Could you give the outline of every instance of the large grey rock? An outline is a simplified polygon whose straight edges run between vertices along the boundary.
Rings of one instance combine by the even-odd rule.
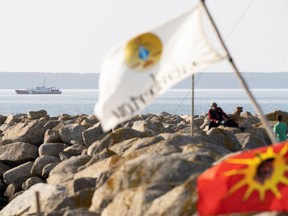
[[[39,193],[41,208],[42,212],[50,213],[52,209],[56,207],[65,197],[66,192],[64,187],[57,185],[50,185],[42,183],[39,183],[34,185],[23,193],[19,195],[15,198],[7,205],[0,211],[0,216],[6,216],[10,215],[17,216],[23,216],[31,214],[37,214],[36,195],[35,197],[36,192],[40,192]]]
[[[249,128],[253,128],[254,125],[260,124],[260,119],[256,116],[248,116],[244,118],[243,118],[240,124],[240,126],[245,128],[245,129]]]
[[[103,138],[103,134],[102,129],[100,123],[95,124],[93,127],[88,128],[87,130],[83,131],[82,136],[83,136],[83,140],[85,144],[85,146],[89,147],[92,143],[102,138]]]
[[[33,162],[27,162],[23,164],[11,169],[7,171],[3,174],[3,179],[6,184],[10,184],[17,181],[17,179],[25,179],[24,181],[30,177],[31,177],[30,171],[33,165]]]
[[[1,132],[2,131],[4,131],[8,128],[22,121],[22,120],[25,115],[26,114],[9,114],[6,118],[5,120],[0,127]]]
[[[207,135],[210,137],[211,143],[224,147],[233,152],[239,151],[242,150],[242,147],[237,138],[235,134],[231,131],[228,131],[232,128],[227,128],[226,130],[221,126],[217,127],[219,128],[211,128],[208,132],[207,130]],[[239,132],[239,129],[233,127],[232,130],[238,130]]]
[[[77,192],[86,188],[94,188],[96,187],[96,183],[97,179],[95,178],[91,178],[85,177],[83,178],[79,178],[73,181],[73,190],[74,194]]]
[[[44,123],[40,121],[36,120],[25,123],[19,123],[12,127],[11,127],[3,132],[2,142],[4,141],[12,143],[13,142],[26,142],[35,145],[39,145],[43,143],[44,135],[46,129],[44,127]]]
[[[143,215],[165,215],[169,216],[180,215],[192,215],[197,211],[196,206],[197,197],[196,184],[196,180],[195,176],[191,176],[187,181],[180,185],[172,189],[172,190],[153,200],[152,204],[149,206],[149,210],[145,211]]]
[[[148,148],[153,145],[165,139],[161,136],[152,136],[154,137],[134,138],[126,140],[125,140],[116,144],[109,148],[113,151],[116,152],[118,155],[122,155],[136,152],[139,149]],[[87,153],[90,154],[94,152],[94,151],[93,147],[89,147]]]
[[[117,170],[125,161],[124,157],[117,156],[113,156],[104,160],[91,164],[88,163],[81,167],[81,170],[77,170],[79,171],[74,175],[74,180],[85,178],[93,178],[97,179],[102,177],[100,176],[106,175],[106,173],[110,173],[109,174],[115,170]]]
[[[29,188],[33,185],[37,184],[38,183],[44,183],[44,180],[42,178],[38,177],[31,177],[29,178],[22,184],[22,188],[23,190],[27,190]]]
[[[152,202],[154,200],[173,188],[173,185],[163,183],[161,184],[145,185],[135,188],[127,189],[117,194],[110,204],[104,209],[101,215],[105,216],[112,215],[110,216],[117,215],[130,215],[141,216],[145,214]],[[161,210],[161,205],[157,207]],[[153,214],[156,215],[158,214]]]
[[[201,143],[193,144],[189,144],[182,147],[182,153],[184,154],[190,152],[202,152],[206,153],[212,157],[216,160],[217,160],[226,155],[232,153],[227,148],[210,143],[202,142]]]
[[[38,148],[35,146],[28,143],[18,142],[14,142],[16,143],[13,143],[3,146],[0,147],[0,160],[8,164],[15,165],[27,162],[28,161],[36,159],[38,156]]]
[[[47,111],[45,110],[41,110],[37,111],[29,111],[28,114],[28,118],[32,120],[37,119],[41,119],[39,118],[46,117],[47,115]]]
[[[147,135],[148,136],[155,136],[159,134],[164,132],[165,130],[162,123],[161,122],[151,123],[153,122],[143,121],[135,121],[133,124],[132,129],[139,131]]]
[[[63,216],[100,216],[100,214],[95,213],[91,212],[84,208],[80,209],[82,208],[78,209],[74,209],[68,210],[64,212]]]
[[[51,120],[47,122],[44,126],[44,127],[46,130],[51,129],[52,129],[61,123],[60,122],[59,120]]]
[[[64,199],[61,203],[52,210],[54,211],[64,209],[70,209],[83,208],[88,209],[91,204],[91,200],[93,196],[94,190],[93,188],[86,188],[76,193],[72,196],[69,196]]]
[[[138,146],[136,144],[134,149],[134,145],[122,155],[126,156],[125,157],[130,159],[132,158],[136,158],[142,155],[149,154],[158,154],[159,156],[162,155],[167,155],[175,153],[181,153],[182,151],[182,149],[181,148],[176,146],[177,145],[169,145],[164,142],[165,141],[161,141],[159,142],[154,144],[150,146],[148,145],[144,146],[146,145]]]
[[[236,136],[238,140],[241,145],[243,150],[247,150],[256,148],[266,146],[267,144],[264,137],[260,134],[254,133],[256,132],[252,133],[247,132],[247,133],[236,134],[235,136]]]
[[[42,168],[42,172],[41,176],[46,179],[47,178],[49,177],[49,174],[52,169],[58,165],[56,164],[60,164],[58,163],[50,163],[46,165],[45,165],[43,169]]]
[[[98,153],[99,153],[105,149],[110,147],[117,143],[122,142],[122,141],[134,138],[141,138],[145,137],[145,134],[142,133],[131,128],[120,128],[112,132],[106,136],[100,141],[97,141],[91,145],[93,145],[93,154]]]
[[[71,144],[79,144],[84,145],[84,142],[82,136],[83,131],[84,131],[87,129],[81,125],[77,124],[68,124],[70,125],[65,125],[65,126],[59,129],[59,134],[61,139],[64,143]]]
[[[58,157],[59,153],[63,151],[67,146],[68,148],[68,145],[63,143],[44,143],[46,144],[42,144],[39,148],[39,156],[44,156],[42,155],[51,156]]]
[[[81,155],[82,152],[85,148],[86,150],[86,147],[82,145],[78,144],[74,144],[74,145],[66,147],[63,151],[63,153],[71,156],[76,156]]]
[[[18,181],[17,182],[9,184],[6,189],[4,193],[4,197],[5,196],[10,198],[11,197],[22,189],[21,184],[22,186],[22,182]]]
[[[45,155],[38,157],[35,161],[31,169],[31,174],[34,176],[40,176],[42,175],[42,171],[44,167],[48,164],[53,163],[59,163],[60,161],[61,160],[57,157]]]
[[[282,116],[282,121],[286,123],[287,125],[288,123],[288,112],[283,111],[279,110],[276,110],[276,111],[266,114],[267,119],[271,121],[277,121],[277,116],[280,115]]]
[[[58,131],[57,130],[47,129],[47,130],[44,135],[44,138],[43,143],[57,143],[61,142],[60,136]]]
[[[77,173],[78,172],[78,168],[81,166],[82,166],[88,162],[91,158],[90,156],[85,155],[81,156],[83,155],[79,156],[73,157],[67,160],[63,161],[53,168],[49,175],[49,178],[47,179],[47,183],[52,184],[64,184],[64,185],[69,182],[68,181],[72,180],[76,172]]]
[[[128,161],[117,170],[100,188],[95,191],[90,209],[90,211],[101,212],[113,199],[118,193],[127,189],[134,188],[144,185],[150,184],[154,184],[165,183],[171,185],[179,185],[188,179],[190,175],[202,172],[210,166],[209,164],[181,159],[181,154],[177,154],[164,156],[160,156],[156,154],[152,154],[150,155],[143,155],[135,159]]]

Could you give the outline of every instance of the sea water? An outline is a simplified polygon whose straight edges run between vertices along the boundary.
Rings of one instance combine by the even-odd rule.
[[[82,114],[93,114],[94,107],[97,102],[99,94],[98,90],[94,89],[86,90],[88,89],[63,89],[63,93],[60,95],[17,95],[14,90],[8,89],[2,90],[0,88],[0,114],[7,115],[11,113],[26,113],[43,109],[47,111],[50,116],[56,116],[64,113],[73,115]],[[254,114],[256,113],[249,98],[243,89],[195,89],[194,100],[194,115],[202,115],[208,112],[211,102],[216,102],[226,113],[230,113],[238,106],[242,106],[244,111],[248,111]],[[192,93],[191,89],[172,89],[160,96],[144,109],[142,113],[157,113],[166,112],[173,114],[190,115],[192,112]],[[288,89],[252,89],[251,91],[260,107],[265,114],[277,110],[288,111]]]

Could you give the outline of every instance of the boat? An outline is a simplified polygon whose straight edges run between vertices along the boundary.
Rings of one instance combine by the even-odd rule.
[[[43,83],[41,86],[34,87],[36,88],[19,89],[15,89],[15,92],[18,94],[62,94],[62,92],[59,88],[53,87],[47,87],[46,84],[45,79]]]

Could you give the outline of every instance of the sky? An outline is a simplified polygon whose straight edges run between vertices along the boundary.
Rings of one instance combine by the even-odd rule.
[[[146,31],[194,7],[199,2],[195,0],[148,0],[144,1],[136,0],[12,0],[0,0],[0,72],[57,72],[96,73],[100,72],[101,64],[108,51],[119,43],[125,41],[138,34]],[[247,72],[283,72],[288,71],[288,15],[287,11],[288,5],[288,0],[206,0],[207,6],[234,60],[240,71]],[[206,70],[224,72],[232,70],[228,62],[224,61]]]

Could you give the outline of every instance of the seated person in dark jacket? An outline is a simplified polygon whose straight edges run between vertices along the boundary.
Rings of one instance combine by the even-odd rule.
[[[217,103],[213,102],[209,111],[208,112],[208,118],[210,121],[209,125],[209,129],[213,127],[218,127],[224,119],[229,119],[228,115],[219,107],[218,108]]]

